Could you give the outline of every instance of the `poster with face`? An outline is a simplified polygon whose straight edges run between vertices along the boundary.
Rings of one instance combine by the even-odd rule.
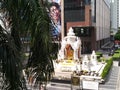
[[[59,0],[49,0],[49,14],[51,21],[50,27],[51,33],[51,34],[53,41],[60,41],[61,39],[61,6],[60,8],[61,1]]]

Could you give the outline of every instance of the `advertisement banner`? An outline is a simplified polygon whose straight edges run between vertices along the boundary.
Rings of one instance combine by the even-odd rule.
[[[60,41],[61,39],[61,0],[49,0],[49,7],[48,8],[49,14],[51,21],[50,27],[52,39],[54,41]]]

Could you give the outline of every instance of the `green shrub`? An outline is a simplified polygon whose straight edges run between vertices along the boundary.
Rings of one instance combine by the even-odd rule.
[[[114,53],[112,57],[113,59],[114,60],[118,60],[120,57],[120,49],[117,49]]]
[[[96,55],[102,57],[103,56],[102,52],[96,52]]]
[[[99,58],[99,59],[96,60],[99,62],[103,61]]]
[[[114,53],[113,57],[112,55],[113,60],[116,60],[120,58],[120,54],[118,53]]]
[[[97,59],[100,59],[101,56],[99,55],[97,55]]]
[[[107,59],[107,63],[103,70],[103,71],[101,75],[102,78],[104,79],[109,72],[113,63],[113,61],[111,57],[108,61]]]
[[[114,52],[116,53],[120,53],[120,49],[118,49]]]

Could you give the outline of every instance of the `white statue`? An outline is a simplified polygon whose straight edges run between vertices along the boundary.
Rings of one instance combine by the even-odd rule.
[[[94,50],[93,49],[91,56],[91,62],[93,66],[94,64],[94,66],[98,64],[97,60],[97,56]]]
[[[85,55],[82,62],[82,70],[85,70],[89,72],[90,70],[90,62],[87,55]]]

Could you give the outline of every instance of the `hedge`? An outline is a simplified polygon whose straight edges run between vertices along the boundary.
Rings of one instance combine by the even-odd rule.
[[[114,61],[115,60],[116,60],[120,58],[120,54],[115,53],[112,57]]]
[[[99,57],[99,54],[101,58],[103,56],[102,52],[96,52],[96,56],[97,54]]]
[[[102,74],[101,72],[101,77],[104,79],[108,74],[110,70],[113,63],[113,59],[111,57],[108,61],[107,59],[107,63],[104,69],[103,70]]]
[[[116,60],[120,58],[120,49],[119,49],[115,51],[112,57],[114,61],[115,60]]]

